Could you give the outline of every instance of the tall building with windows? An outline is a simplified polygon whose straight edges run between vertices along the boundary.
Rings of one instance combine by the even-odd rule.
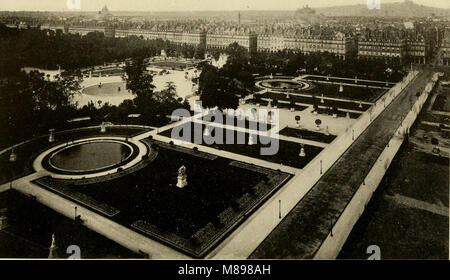
[[[418,34],[415,32],[411,32],[407,35],[406,40],[406,52],[412,62],[417,63],[424,64],[427,62],[430,55],[430,51],[429,42],[426,41],[424,36],[422,34]]]
[[[382,30],[367,30],[359,37],[358,44],[358,57],[365,59],[380,59],[392,61],[397,60],[401,63],[405,57],[407,53],[406,41],[403,34],[400,30],[384,29]]]
[[[444,32],[443,41],[442,39],[441,53],[442,63],[445,65],[449,66],[450,64],[450,27],[446,27]]]
[[[226,49],[230,44],[235,43],[239,44],[241,46],[246,48],[249,52],[257,51],[258,42],[258,38],[255,34],[251,33],[246,35],[236,34],[212,34],[208,33],[206,37],[206,48]]]

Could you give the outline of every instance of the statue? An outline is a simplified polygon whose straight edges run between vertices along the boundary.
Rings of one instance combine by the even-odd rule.
[[[56,252],[57,246],[56,247],[55,237],[53,233],[52,235],[52,239],[51,246],[49,248],[49,254],[48,258],[50,259],[54,258],[58,258],[57,251]]]
[[[17,156],[14,151],[15,150],[12,150],[9,158],[9,162],[13,163],[14,162],[17,160]]]
[[[51,143],[55,141],[54,134],[55,129],[49,129],[50,134],[49,137],[49,142]]]
[[[101,133],[105,133],[106,131],[106,127],[103,121],[100,127],[100,131]]]
[[[304,144],[301,144],[301,147],[299,155],[301,157],[305,157],[306,155],[304,147]]]
[[[179,188],[185,188],[183,187],[187,186],[187,179],[186,168],[184,165],[180,167],[178,171],[177,181],[177,185],[175,185]]]
[[[0,230],[2,230],[8,227],[7,218],[6,213],[5,215],[6,209],[0,209]]]

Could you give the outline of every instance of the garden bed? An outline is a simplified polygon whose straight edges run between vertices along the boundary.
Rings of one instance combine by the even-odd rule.
[[[246,217],[290,178],[289,174],[260,167],[254,168],[250,165],[219,157],[215,159],[198,157],[190,153],[168,149],[156,141],[152,144],[158,146],[158,157],[144,168],[133,173],[107,182],[85,185],[72,185],[69,180],[66,186],[61,180],[54,188],[62,187],[67,191],[78,193],[77,198],[89,197],[85,206],[90,207],[89,202],[95,201],[99,205],[120,211],[120,213],[115,212],[111,219],[121,224],[175,248],[193,257],[202,257]],[[185,166],[188,185],[183,188],[176,187],[178,171],[181,166]]]

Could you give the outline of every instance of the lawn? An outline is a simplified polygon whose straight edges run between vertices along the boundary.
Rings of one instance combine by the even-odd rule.
[[[328,135],[318,132],[304,129],[300,129],[288,127],[286,127],[278,132],[280,133],[278,134],[291,137],[300,138],[304,139],[309,140],[326,143],[330,143],[338,136],[334,135]]]
[[[221,238],[251,212],[275,190],[279,187],[289,178],[288,174],[233,161],[228,159],[217,157],[209,157],[189,151],[184,152],[180,150],[172,149],[159,142],[151,143],[158,151],[158,156],[144,168],[126,176],[109,181],[85,185],[66,185],[65,187],[121,211],[112,217],[113,220],[144,234],[148,235],[195,257],[200,257],[204,254]],[[178,170],[183,164],[186,168],[188,186],[181,188],[176,187]],[[48,178],[46,184],[51,184]]]
[[[249,120],[247,117],[245,120],[238,119],[236,116],[231,116],[227,114],[222,114],[222,122],[224,125],[229,124],[233,126],[235,126],[240,122],[244,121],[244,128],[250,129],[251,128],[255,128],[260,131],[266,131],[271,129],[273,125],[266,123]],[[206,121],[212,122],[216,122],[215,117],[213,112],[208,113],[202,117],[197,119],[202,119]]]
[[[393,201],[380,198],[376,205],[369,205],[364,214],[356,224],[339,254],[338,259],[366,259],[370,256],[366,252],[369,245],[376,245],[380,247],[381,259],[448,259],[448,249],[449,221],[447,217],[416,209],[404,207]]]
[[[328,81],[326,76],[316,77],[318,76],[308,76],[304,78],[304,79],[316,81],[325,81],[337,83],[355,83],[354,79],[348,78],[344,78],[330,77],[329,77]],[[386,82],[384,81],[366,81],[358,80],[357,84],[367,86],[365,85],[374,86],[379,86],[386,87]],[[388,87],[392,86],[390,81],[388,85]]]
[[[303,91],[297,91],[295,92],[306,94],[312,94],[320,96],[322,94],[325,96],[345,99],[361,101],[374,102],[387,90],[385,89],[368,88],[365,83],[359,81],[355,86],[349,86],[343,85],[343,92],[339,92],[339,86],[340,81],[334,81],[336,84],[321,83],[319,82],[314,83],[314,88],[311,88],[311,90]],[[380,86],[385,87],[385,84],[376,84],[370,83],[367,85],[376,86]],[[341,82],[348,83],[355,83],[352,81],[345,80]],[[330,82],[332,81],[330,78]]]
[[[81,251],[81,258],[142,258],[142,256],[131,251],[126,248],[60,214],[32,199],[16,191],[7,191],[9,199],[6,206],[9,210],[8,215],[8,221],[10,225],[6,230],[0,233],[0,257],[7,258],[47,258],[49,254],[48,248],[50,247],[52,234],[54,233],[57,247],[56,253],[59,258],[68,258],[70,254],[65,253],[69,245],[76,245],[80,247]]]
[[[433,204],[449,207],[449,159],[419,152],[414,151],[411,146],[397,155],[386,177],[389,182],[390,192],[398,193],[402,195]]]
[[[292,101],[300,103],[309,104],[313,105],[315,103],[320,106],[331,107],[335,106],[340,109],[345,109],[358,111],[363,112],[367,110],[371,105],[365,104],[360,105],[358,101],[353,101],[349,102],[330,100],[324,99],[323,103],[321,102],[320,95],[316,96],[316,101],[311,97],[291,95],[290,94],[289,99],[286,94],[269,92],[265,93],[259,95],[259,97],[264,98],[280,100],[287,101],[291,102]]]
[[[449,102],[448,96],[442,94],[438,94],[432,107],[432,110],[448,112],[450,112],[450,100]]]
[[[270,144],[260,144],[263,143],[270,143],[269,141],[273,141],[272,143],[275,143],[276,139],[269,138],[265,136],[258,136],[258,140],[254,139],[254,145],[248,145],[249,138],[249,134],[244,132],[238,132],[234,130],[223,129],[223,143],[226,143],[226,134],[232,135],[235,143],[242,138],[246,144],[215,144],[209,145],[202,141],[202,145],[210,146],[210,147],[246,156],[260,159],[297,168],[304,168],[315,156],[321,152],[323,148],[307,145],[304,146],[306,157],[299,157],[299,153],[301,147],[299,143],[281,140],[279,140],[279,148],[277,153],[273,155],[261,155],[261,147],[270,147]],[[161,135],[177,140],[181,140],[183,135],[175,136],[172,138],[172,129],[161,132]],[[191,128],[191,143],[194,143],[194,131],[200,128],[199,127],[195,128],[192,122],[183,125],[186,129],[190,124]],[[214,137],[215,133],[213,129],[210,134]],[[202,125],[201,131],[203,132],[206,126]]]
[[[288,103],[284,103],[278,102],[278,104],[276,104],[277,108],[282,109],[290,109],[293,107],[295,111],[302,111],[308,108],[307,106],[303,106],[299,105],[292,106],[292,105]],[[246,103],[251,104],[259,104],[262,106],[268,106],[268,101],[263,100],[255,98],[251,98],[246,100]],[[275,106],[274,102],[273,104],[272,102],[272,108],[276,107]]]

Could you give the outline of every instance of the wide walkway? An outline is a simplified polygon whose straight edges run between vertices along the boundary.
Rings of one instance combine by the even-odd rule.
[[[420,73],[379,116],[353,143],[340,159],[331,167],[285,218],[260,245],[249,258],[312,258],[330,232],[330,230],[339,218],[377,159],[393,136],[416,99],[417,91],[423,92],[429,73]]]

